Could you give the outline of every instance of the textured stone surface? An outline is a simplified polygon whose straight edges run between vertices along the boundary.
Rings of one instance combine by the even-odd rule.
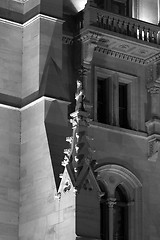
[[[1,134],[0,143],[0,239],[18,240],[18,230],[19,200],[19,168],[20,146],[20,112],[17,110],[5,107],[1,105],[0,108],[0,136]]]
[[[65,142],[65,134],[64,127],[66,128],[68,124],[67,117],[67,107],[66,103],[57,104],[57,101],[47,101],[42,100],[33,105],[23,108],[21,114],[22,119],[21,131],[22,129],[21,138],[21,156],[20,179],[20,226],[19,231],[20,239],[26,240],[29,237],[36,240],[39,239],[65,239],[59,236],[60,232],[70,234],[70,229],[65,227],[73,214],[74,214],[73,207],[73,201],[68,201],[65,197],[64,200],[67,204],[66,208],[62,202],[63,210],[60,206],[59,200],[55,197],[57,192],[56,187],[54,173],[56,171],[55,177],[61,173],[57,167],[57,164],[60,168],[63,157],[63,149]],[[63,228],[58,224],[62,224]],[[58,154],[60,157],[56,158]],[[63,117],[65,121],[62,121]]]
[[[21,97],[21,90],[22,68],[22,29],[19,27],[8,23],[4,24],[4,23],[0,21],[0,32],[4,34],[0,34],[0,95],[3,94],[19,98]]]

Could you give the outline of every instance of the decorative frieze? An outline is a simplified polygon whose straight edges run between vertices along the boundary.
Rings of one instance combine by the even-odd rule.
[[[128,55],[124,53],[114,51],[110,49],[105,48],[100,46],[98,46],[95,48],[95,52],[106,54],[110,56],[115,57],[120,59],[129,61],[141,64],[145,64],[145,60],[140,58]]]
[[[135,43],[133,43],[126,41],[126,45],[125,43],[120,44],[117,49],[117,45],[113,44],[113,46],[110,45],[115,42],[121,42],[121,38],[118,40],[112,36],[111,40],[109,35],[101,32],[90,30],[85,30],[85,31],[81,33],[82,34],[78,36],[77,35],[76,40],[81,42],[82,44],[89,43],[96,44],[93,46],[93,50],[97,52],[121,59],[128,61],[134,62],[139,64],[146,65],[157,62],[160,58],[160,54],[159,50],[152,49],[146,46],[146,50],[144,47],[141,47]],[[90,50],[89,50],[89,51],[93,52]],[[84,47],[85,49],[85,44]]]

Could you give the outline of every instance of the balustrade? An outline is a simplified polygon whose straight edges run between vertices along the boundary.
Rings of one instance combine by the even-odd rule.
[[[157,25],[152,24],[132,18],[122,16],[118,15],[99,9],[92,7],[87,7],[77,15],[77,30],[79,31],[84,28],[86,28],[90,26],[95,26],[101,28],[118,33],[125,35],[144,41],[154,43],[160,45],[160,27]]]

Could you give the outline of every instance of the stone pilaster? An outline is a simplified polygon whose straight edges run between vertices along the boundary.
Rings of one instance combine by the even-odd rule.
[[[107,199],[107,202],[109,210],[109,240],[113,240],[113,235],[114,231],[113,233],[114,229],[113,230],[114,222],[114,206],[116,203],[116,199],[114,198],[111,198]],[[107,225],[106,227],[108,227]]]
[[[147,85],[147,88],[150,95],[151,103],[151,115],[150,120],[146,122],[146,126],[148,135],[149,135],[148,140],[148,160],[152,162],[156,162],[158,158],[159,149],[160,145],[160,78],[156,75],[153,67],[151,67],[150,72],[150,80]]]

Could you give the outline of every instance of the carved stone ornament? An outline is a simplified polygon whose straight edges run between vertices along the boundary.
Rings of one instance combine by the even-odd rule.
[[[108,197],[107,202],[109,208],[113,208],[114,206],[115,204],[116,206],[116,199],[114,198],[109,198]]]
[[[153,86],[149,88],[148,91],[149,93],[154,94],[159,94],[160,88],[159,86]]]
[[[73,43],[73,37],[65,35],[63,35],[62,40],[63,44],[72,45]]]
[[[64,184],[63,191],[65,193],[69,191],[70,191],[71,187],[71,183],[69,179],[67,179]]]

